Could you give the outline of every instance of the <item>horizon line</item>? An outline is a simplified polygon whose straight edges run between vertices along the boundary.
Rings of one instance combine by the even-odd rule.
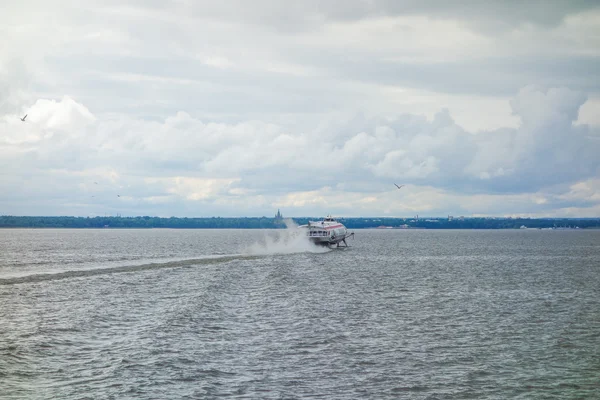
[[[570,219],[585,220],[589,220],[600,219],[600,216],[590,217],[537,217],[517,216],[442,216],[420,216],[416,215],[411,217],[395,216],[337,216],[333,218],[342,219],[350,219],[354,218],[367,219],[416,219],[420,220],[431,219],[448,219],[452,217],[453,220],[468,219],[557,219],[562,219],[566,220]],[[272,217],[262,216],[196,216],[192,217],[184,216],[167,216],[136,215],[132,216],[114,215],[98,215],[90,216],[62,215],[22,215],[0,214],[0,218],[5,217],[28,218],[142,218],[146,217],[153,218],[169,219],[173,218],[178,219],[228,218],[230,219],[249,218],[258,218],[277,219],[276,215]],[[314,216],[307,215],[303,216],[282,217],[281,220],[297,218],[321,218]]]

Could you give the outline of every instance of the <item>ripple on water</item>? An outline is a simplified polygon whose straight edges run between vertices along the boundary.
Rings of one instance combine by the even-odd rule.
[[[111,258],[128,257],[145,249],[156,259],[180,251],[183,260],[156,261],[74,271],[47,270],[47,264],[31,265],[30,276],[2,277],[0,273],[0,380],[5,398],[600,398],[598,341],[600,335],[600,232],[519,232],[360,231],[350,252],[239,255],[262,238],[263,232],[210,232],[180,231],[83,233],[52,233],[66,242],[55,249],[61,258],[86,259],[86,250],[92,258],[100,251],[112,252]],[[34,253],[42,232],[32,233],[31,248],[21,244],[20,251]],[[211,251],[193,254],[194,243]],[[233,251],[227,247],[228,240],[242,244]],[[20,232],[19,243],[27,243],[27,231]]]

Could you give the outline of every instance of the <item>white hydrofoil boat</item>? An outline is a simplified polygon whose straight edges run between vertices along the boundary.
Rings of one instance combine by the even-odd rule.
[[[308,224],[299,226],[300,229],[306,229],[306,235],[309,239],[311,241],[316,244],[325,245],[329,246],[334,244],[339,247],[341,242],[347,247],[346,239],[350,237],[354,237],[354,233],[349,233],[345,226],[340,222],[330,216],[328,216],[320,221],[309,221]]]

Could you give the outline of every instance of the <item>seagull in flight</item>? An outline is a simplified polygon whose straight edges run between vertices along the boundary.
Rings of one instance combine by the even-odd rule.
[[[403,187],[404,186],[406,186],[404,184],[399,186],[400,185],[398,185],[394,183],[395,186],[399,189]]]
[[[27,113],[24,117],[20,118],[22,122],[23,121],[24,122],[27,117]]]

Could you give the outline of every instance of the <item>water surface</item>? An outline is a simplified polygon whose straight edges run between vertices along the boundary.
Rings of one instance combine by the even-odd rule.
[[[272,238],[286,231],[208,230],[0,230],[0,399],[155,398],[409,398],[413,399],[516,398],[600,398],[600,231],[446,231],[358,230],[350,249],[325,251],[307,246],[285,236],[278,244]]]

